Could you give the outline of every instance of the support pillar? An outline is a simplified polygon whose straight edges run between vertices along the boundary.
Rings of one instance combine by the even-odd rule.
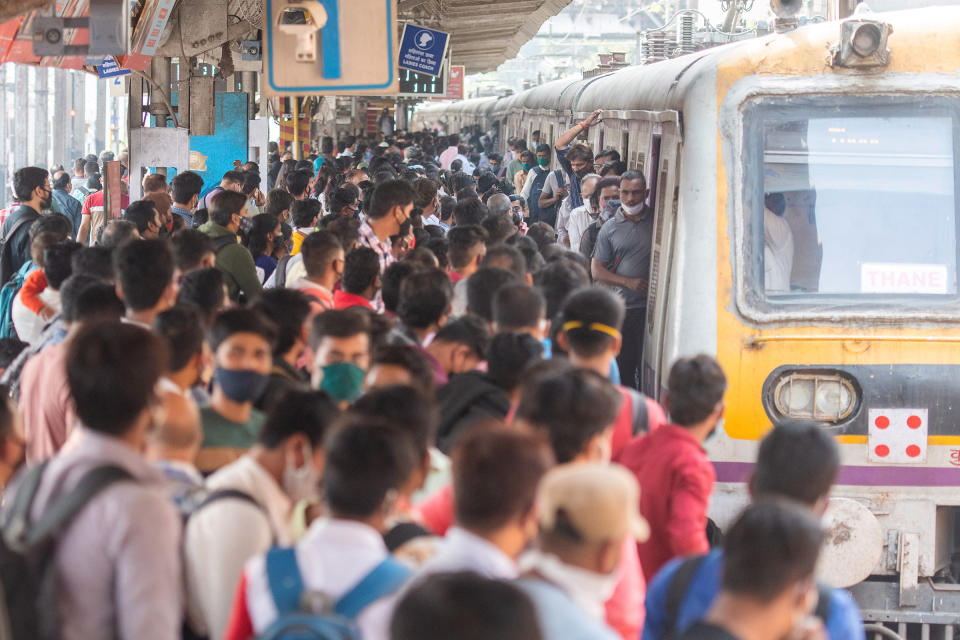
[[[59,68],[53,71],[54,77],[54,116],[52,126],[52,145],[55,161],[63,163],[66,170],[72,173],[72,166],[75,159],[80,156],[72,154],[72,150],[68,149],[66,126],[67,120],[66,116],[68,112],[67,105],[67,71]]]
[[[71,126],[71,147],[74,151],[70,154],[79,157],[86,154],[85,99],[85,90],[86,86],[84,74],[80,72],[70,71],[72,89],[71,94],[70,118]]]
[[[34,67],[35,81],[35,99],[36,105],[34,115],[35,119],[34,140],[34,164],[47,169],[54,164],[62,162],[60,158],[50,158],[51,147],[50,142],[49,113],[49,69],[45,67]]]
[[[96,113],[94,133],[94,146],[97,153],[107,149],[106,132],[107,102],[108,96],[107,96],[109,80],[98,79],[96,86]]]
[[[28,134],[28,128],[26,119],[29,112],[29,67],[25,65],[16,65],[15,70],[15,120],[18,115],[21,125],[14,128],[14,168],[18,169],[29,165]]]

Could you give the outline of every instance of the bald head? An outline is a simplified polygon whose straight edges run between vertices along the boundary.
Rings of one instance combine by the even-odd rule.
[[[487,201],[487,206],[490,216],[498,217],[498,216],[509,213],[511,208],[511,203],[509,197],[501,193],[497,193],[489,197]]]
[[[581,182],[581,191],[583,198],[589,198],[594,193],[597,184],[601,177],[597,174],[589,174],[584,176]]]
[[[71,178],[69,174],[64,171],[58,171],[53,176],[51,185],[55,189],[61,189],[70,192],[71,182]]]
[[[180,393],[172,392],[164,392],[161,397],[164,416],[162,422],[158,423],[148,434],[146,457],[151,461],[174,460],[193,464],[202,440],[201,417],[195,403]]]

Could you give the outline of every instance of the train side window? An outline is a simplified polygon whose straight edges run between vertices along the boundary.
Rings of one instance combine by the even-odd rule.
[[[958,296],[958,195],[957,190],[960,111],[953,105],[918,105],[901,98],[884,105],[856,104],[856,100],[821,97],[816,105],[799,102],[751,112],[760,119],[753,124],[753,146],[762,148],[762,171],[748,171],[754,177],[745,198],[750,204],[754,287],[768,303],[797,304],[813,296],[863,302],[907,295],[917,302]]]

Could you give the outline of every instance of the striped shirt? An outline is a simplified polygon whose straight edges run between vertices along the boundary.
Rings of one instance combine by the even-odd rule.
[[[380,264],[380,273],[383,274],[390,265],[397,260],[392,253],[392,246],[389,240],[380,240],[375,233],[366,220],[361,225],[359,229],[359,245],[370,248],[376,252],[378,256]]]

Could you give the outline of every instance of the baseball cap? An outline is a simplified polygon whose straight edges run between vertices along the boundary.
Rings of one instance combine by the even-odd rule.
[[[628,535],[641,542],[647,541],[650,534],[649,524],[639,513],[640,488],[633,474],[618,465],[594,463],[560,465],[547,473],[539,484],[536,505],[538,520],[542,529],[548,531],[554,530],[563,518],[565,527],[572,528],[584,542],[597,542],[619,539]]]
[[[378,144],[379,149],[380,148],[388,148],[389,146],[389,144],[387,142],[383,141]]]

